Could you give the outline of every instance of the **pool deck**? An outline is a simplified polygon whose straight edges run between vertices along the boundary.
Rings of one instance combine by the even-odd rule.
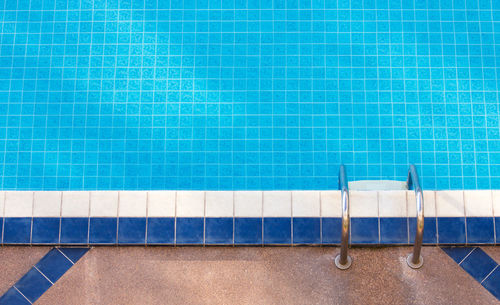
[[[339,248],[323,247],[247,247],[241,248],[219,247],[94,247],[38,300],[36,304],[259,304],[498,304],[498,300],[485,289],[440,249],[436,247],[424,247],[423,252],[425,263],[421,270],[412,270],[406,265],[405,258],[412,248],[406,247],[374,248],[353,248],[351,252],[354,262],[350,270],[342,271],[335,268],[333,262]],[[4,262],[1,267],[0,294],[2,294],[39,259],[50,249],[45,247],[1,247],[0,252],[0,261]],[[500,247],[483,247],[485,251],[497,261],[500,257]]]

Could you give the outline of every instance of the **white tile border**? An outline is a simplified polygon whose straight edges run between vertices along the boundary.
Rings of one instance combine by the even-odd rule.
[[[292,212],[291,191],[266,191],[263,195],[263,217],[292,217]]]
[[[475,191],[464,191],[464,195],[465,211],[467,217],[493,217],[493,211],[492,194],[491,190],[477,190]]]
[[[118,215],[119,194],[118,191],[90,191],[90,217],[117,217]]]
[[[114,191],[0,191],[0,217],[146,217],[341,217],[341,191],[330,191]],[[445,190],[441,191],[424,191],[424,217],[500,217],[500,190]],[[350,217],[416,217],[416,204],[414,190],[404,191],[350,191]]]
[[[205,217],[205,191],[177,191],[176,210],[176,217]]]
[[[5,207],[5,193],[4,191],[0,191],[0,217],[2,217],[3,219]]]
[[[234,213],[233,191],[207,191],[205,194],[206,206],[205,217],[233,217]]]
[[[234,216],[237,217],[250,217],[248,218],[257,217],[263,217],[263,191],[234,191]]]
[[[5,208],[4,217],[33,217],[33,191],[7,191],[5,194]]]
[[[342,217],[341,191],[320,191],[320,195],[321,207],[320,205],[321,213],[321,217]]]
[[[379,217],[408,217],[407,208],[407,190],[398,190],[396,191],[378,191],[379,209]]]
[[[90,192],[86,191],[62,191],[62,198],[61,217],[89,217],[90,209]]]
[[[436,213],[437,217],[465,217],[465,213],[464,192],[460,190],[454,190],[450,191],[436,191]],[[425,211],[425,205],[424,208]]]
[[[176,213],[176,197],[177,191],[148,191],[147,216],[150,217],[175,217]]]
[[[436,217],[436,198],[435,191],[423,191],[424,207],[424,217]],[[416,204],[416,200],[415,193],[412,189],[407,192],[407,205],[408,217],[417,217]]]
[[[359,217],[378,217],[378,191],[350,191],[350,218]]]
[[[500,217],[500,190],[492,190],[492,197],[493,211],[493,215],[496,217]],[[499,238],[498,236],[497,239]]]
[[[33,212],[33,217],[60,217],[61,215],[62,193],[58,191],[34,191]]]
[[[118,217],[147,217],[147,203],[148,193],[145,191],[119,191],[119,200]]]
[[[320,217],[320,191],[292,191],[292,217]]]

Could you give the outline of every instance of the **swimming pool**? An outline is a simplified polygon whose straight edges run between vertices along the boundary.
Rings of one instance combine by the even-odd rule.
[[[336,189],[339,164],[345,163],[350,179],[404,179],[409,163],[417,164],[424,189],[496,189],[500,182],[499,75],[500,1],[386,1],[213,1],[149,1],[3,0],[0,4],[0,190],[139,190],[162,189],[189,190],[253,190]]]

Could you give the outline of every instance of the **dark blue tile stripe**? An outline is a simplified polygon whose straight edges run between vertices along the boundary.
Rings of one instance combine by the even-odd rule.
[[[11,287],[0,299],[0,304],[4,304],[23,305],[29,305],[31,304],[26,297],[21,294],[15,287]]]
[[[447,254],[477,281],[491,293],[500,300],[500,271],[499,264],[480,248],[478,247],[442,247],[442,249]]]
[[[90,249],[88,248],[63,248],[59,249],[55,248],[51,250],[13,286],[0,298],[0,304],[28,304],[33,303],[42,295]]]
[[[231,217],[211,218],[169,217],[147,218],[139,217],[117,218],[4,218],[0,227],[0,244],[93,245],[164,245],[187,244],[195,245],[210,244],[232,245],[257,244],[316,244],[333,245],[340,244],[341,218],[299,217],[259,218]],[[423,243],[429,245],[467,245],[498,244],[500,240],[500,217],[426,217],[425,221],[424,238]],[[352,244],[388,245],[403,245],[412,244],[415,236],[416,219],[412,217],[388,217],[352,218],[350,235]]]

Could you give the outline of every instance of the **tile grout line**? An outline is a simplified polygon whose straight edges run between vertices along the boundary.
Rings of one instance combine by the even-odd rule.
[[[291,243],[292,247],[294,245],[293,222],[294,218],[293,209],[293,196],[291,190],[290,193],[290,201],[291,205],[290,209],[291,217]]]
[[[62,212],[63,196],[63,192],[60,192],[60,203],[59,220],[59,229],[58,244],[61,244],[61,238],[62,216]]]
[[[34,265],[33,268],[35,269],[45,278],[52,284],[50,285],[54,285],[54,283],[41,271]]]
[[[144,243],[147,248],[148,242],[148,221],[149,215],[148,211],[149,203],[149,192],[150,191],[146,192],[146,209],[145,222],[146,220],[145,226],[146,224],[145,232],[145,236]]]
[[[0,245],[4,246],[3,245],[3,241],[5,228],[5,224],[6,214],[5,216],[6,202],[7,192],[3,192],[3,206],[2,217],[3,215],[2,224],[2,235],[0,237]]]
[[[31,191],[32,208],[31,222],[30,233],[30,237],[29,244],[32,245],[32,239],[33,229],[34,213],[34,196],[35,192],[33,191],[32,193]]]
[[[116,236],[115,245],[119,245],[119,231],[120,213],[120,201],[121,195],[120,197],[121,192],[119,190],[118,193],[118,198],[116,215]]]
[[[12,287],[23,297],[31,304],[34,304],[18,289],[15,285],[15,283]]]
[[[91,221],[91,215],[92,197],[92,192],[89,192],[89,197],[88,201],[89,205],[88,212],[88,217],[87,234],[87,245],[90,245],[90,239]]]
[[[175,191],[174,198],[174,240],[173,242],[175,247],[177,244],[177,209],[177,191]]]
[[[232,209],[233,214],[232,221],[232,228],[233,226],[232,235],[232,245],[234,248],[235,244],[235,191],[232,191],[232,203],[233,211]]]
[[[261,209],[262,207],[261,214],[261,245],[263,248],[264,244],[264,191],[262,191],[261,194]]]
[[[480,282],[482,284],[487,278],[488,280],[488,278],[499,266],[498,262],[497,265],[497,266],[490,271],[492,272],[489,272],[487,276]]]
[[[206,232],[206,191],[203,192],[204,198],[204,205],[203,222],[203,247],[205,247],[206,243],[206,236],[205,238]]]
[[[407,244],[410,244],[410,232],[409,213],[408,209],[409,201],[408,199],[409,193],[411,190],[407,190],[405,195],[406,205],[406,211],[407,235]]]
[[[438,247],[439,243],[439,233],[438,220],[437,203],[437,192],[434,191],[433,194],[434,201],[435,207],[434,205],[435,220],[436,238],[436,244]],[[425,218],[425,214],[424,215],[424,220]],[[424,228],[425,230],[425,226],[424,224]],[[425,205],[425,200],[424,203]],[[424,211],[425,212],[425,208]]]
[[[468,241],[467,218],[467,211],[465,201],[466,203],[465,196],[465,191],[462,190],[462,200],[464,204],[464,214],[465,232],[465,244],[468,245]]]
[[[379,191],[376,192],[377,196],[377,212],[378,230],[378,244],[381,244],[381,238],[380,221],[380,215],[379,211],[380,205],[379,199],[380,201],[379,195]]]
[[[497,224],[496,221],[494,205],[493,196],[493,190],[490,190],[491,205],[491,209],[493,222],[493,238],[494,236],[493,243],[494,245],[498,244],[497,239],[496,228]]]
[[[322,211],[322,198],[320,190],[319,193],[319,213],[320,231],[320,246],[324,245],[323,244],[323,237],[322,226],[323,228],[322,222],[323,218]]]
[[[473,252],[479,247],[475,247],[461,260],[458,264],[460,267],[461,265],[472,253]]]
[[[408,194],[409,190],[406,190],[405,195],[405,205],[406,217],[407,235],[407,240],[406,244],[409,245],[410,245],[410,231],[409,214],[408,207],[409,203],[408,198]],[[423,198],[423,192],[422,194],[422,200]],[[425,220],[425,215],[424,218]]]
[[[67,259],[72,263],[73,266],[75,263],[76,262],[74,262],[67,256],[58,248],[54,248]]]

